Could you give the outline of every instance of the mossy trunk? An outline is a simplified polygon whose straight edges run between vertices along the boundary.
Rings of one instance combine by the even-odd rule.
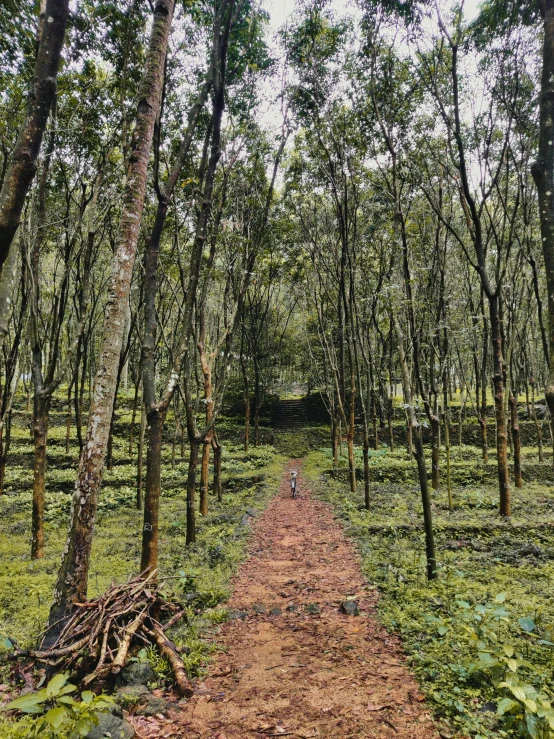
[[[433,414],[431,421],[432,447],[432,487],[434,490],[438,490],[440,486],[440,422],[437,415]]]
[[[510,395],[509,402],[510,406],[511,428],[513,443],[514,472],[515,484],[515,488],[521,488],[523,485],[521,465],[521,442],[517,411],[517,400],[514,395]]]
[[[145,486],[146,491],[144,505],[141,564],[140,569],[141,573],[157,569],[158,565],[159,531],[159,505],[161,490],[161,467],[162,439],[165,413],[157,408],[151,408],[147,413],[147,434],[148,438],[147,451],[147,468]]]
[[[34,394],[33,427],[34,448],[33,471],[32,532],[31,559],[35,560],[44,558],[44,517],[45,495],[45,481],[47,456],[48,417],[51,395]]]
[[[137,480],[136,503],[137,510],[141,510],[143,505],[144,468],[144,448],[147,420],[145,407],[142,403],[141,412],[141,420],[137,456]]]
[[[213,466],[214,464],[213,485],[213,493],[218,502],[222,502],[222,490],[221,471],[222,449],[218,439],[217,433],[214,433],[212,444],[214,453],[214,459]]]
[[[189,440],[190,444],[186,494],[186,503],[187,507],[186,518],[186,545],[188,546],[195,543],[196,539],[196,520],[195,503],[196,481],[196,476],[200,439],[192,436]]]
[[[130,289],[146,193],[148,170],[155,124],[159,116],[169,35],[174,7],[174,0],[155,0],[149,47],[145,56],[144,73],[138,92],[134,131],[121,206],[118,234],[105,306],[102,345],[99,353],[85,445],[81,454],[73,498],[70,527],[58,575],[49,621],[49,628],[43,643],[44,647],[50,646],[56,638],[64,618],[71,612],[74,603],[86,599],[92,539],[104,466],[128,307]]]
[[[212,436],[210,432],[203,440],[202,445],[201,474],[200,472],[200,499],[199,510],[200,514],[204,516],[208,514],[209,503],[208,499],[209,491],[209,471],[210,453],[212,446]]]
[[[364,439],[363,450],[364,476],[364,504],[366,509],[369,510],[370,508],[370,477],[369,454],[369,440],[367,437]]]
[[[548,301],[548,344],[549,376],[545,394],[550,414],[551,439],[554,446],[554,271],[554,147],[551,143],[554,139],[554,0],[544,0],[539,4],[543,16],[544,28],[542,73],[540,95],[539,136],[537,158],[531,169],[537,187],[539,204],[538,211],[540,217],[542,244],[545,269]]]

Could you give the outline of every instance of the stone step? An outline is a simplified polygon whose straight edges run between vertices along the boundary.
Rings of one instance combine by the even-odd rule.
[[[289,428],[303,426],[307,424],[307,418],[305,405],[303,399],[297,400],[281,400],[275,409],[274,416],[274,426],[277,428]]]

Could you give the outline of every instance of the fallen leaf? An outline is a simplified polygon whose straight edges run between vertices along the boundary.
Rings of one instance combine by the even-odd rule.
[[[392,708],[394,707],[390,704],[384,704],[376,705],[378,704],[369,703],[367,706],[367,710],[373,712],[377,712],[388,708]]]

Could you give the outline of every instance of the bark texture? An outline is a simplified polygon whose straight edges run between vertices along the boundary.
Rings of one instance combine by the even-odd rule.
[[[69,12],[69,0],[47,0],[44,15],[40,20],[41,29],[33,79],[30,86],[27,113],[9,164],[0,195],[0,270],[8,256],[11,245],[18,227],[26,196],[36,173],[39,153],[50,110],[55,96],[57,76],[65,34],[66,25]]]
[[[550,412],[551,424],[554,424],[554,0],[545,0],[542,9],[544,17],[544,30],[543,63],[540,96],[540,121],[538,155],[532,167],[532,173],[538,190],[542,243],[547,285],[548,301],[548,335],[549,381],[546,390],[546,399]]]
[[[73,603],[86,597],[90,555],[93,531],[109,433],[132,275],[146,190],[148,163],[153,139],[154,127],[160,110],[165,62],[175,0],[156,0],[153,23],[140,91],[125,187],[122,199],[122,212],[105,313],[103,342],[98,362],[85,445],[81,454],[72,507],[70,527],[59,573],[45,642],[46,646],[54,638],[63,618],[71,611]]]

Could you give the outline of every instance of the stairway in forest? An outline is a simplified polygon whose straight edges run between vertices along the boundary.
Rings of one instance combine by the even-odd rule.
[[[280,400],[275,409],[274,420],[274,427],[278,429],[296,428],[307,425],[307,417],[305,404],[303,399],[295,399],[293,400]]]

